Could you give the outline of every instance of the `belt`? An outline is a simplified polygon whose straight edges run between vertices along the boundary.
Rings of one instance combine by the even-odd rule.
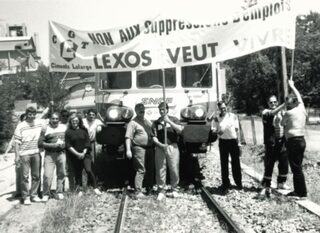
[[[295,137],[291,137],[286,140],[290,141],[288,140],[302,139],[305,137],[303,136],[293,136]]]
[[[146,149],[150,149],[154,147],[152,146],[146,146],[133,144],[132,146],[135,147],[140,147]]]

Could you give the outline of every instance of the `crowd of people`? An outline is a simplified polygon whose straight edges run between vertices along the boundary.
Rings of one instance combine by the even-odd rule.
[[[82,196],[83,192],[82,172],[84,169],[87,174],[89,182],[96,194],[100,195],[101,193],[97,186],[96,177],[92,168],[92,163],[95,148],[94,144],[95,138],[95,134],[101,130],[102,121],[95,119],[96,112],[92,109],[88,111],[85,121],[81,115],[75,113],[71,114],[66,110],[51,113],[48,121],[44,119],[36,118],[36,109],[33,107],[27,107],[25,116],[17,126],[14,133],[15,149],[15,162],[18,168],[17,177],[21,177],[21,181],[17,185],[17,196],[21,196],[22,200],[25,205],[29,205],[33,202],[47,202],[50,198],[63,199],[65,178],[69,177],[69,188]],[[55,193],[50,193],[54,175],[54,170],[56,170],[57,181]],[[43,174],[43,189],[40,193],[41,179],[40,175],[42,167],[42,159],[41,152],[44,151]],[[31,186],[29,190],[29,175],[31,172]]]
[[[15,148],[15,163],[20,166],[21,180],[16,192],[20,192],[23,203],[27,205],[33,202],[46,202],[50,198],[64,199],[64,178],[68,177],[70,189],[76,191],[79,195],[83,195],[83,187],[82,172],[85,171],[88,177],[88,183],[97,195],[101,195],[92,165],[96,155],[96,134],[102,130],[103,122],[96,118],[96,111],[92,109],[88,110],[84,119],[77,113],[70,114],[66,110],[50,113],[49,122],[43,119],[36,118],[36,108],[27,107],[25,117],[17,126],[14,134]],[[139,102],[135,107],[136,116],[128,123],[125,136],[126,156],[132,163],[135,174],[134,181],[135,197],[140,198],[157,188],[157,200],[161,200],[168,196],[175,197],[179,196],[181,147],[180,149],[181,133],[185,127],[179,120],[168,113],[169,105],[163,102],[158,107],[160,117],[153,122],[145,118],[145,106]],[[268,108],[262,111],[265,150],[264,163],[265,170],[259,195],[264,198],[270,196],[272,175],[274,166],[277,161],[279,170],[277,180],[279,189],[285,189],[289,164],[293,174],[294,190],[287,195],[298,198],[304,198],[308,195],[302,169],[302,162],[306,145],[304,138],[304,130],[306,119],[306,111],[301,97],[292,80],[288,80],[288,84],[293,93],[286,99],[285,103],[279,105],[276,96],[272,95],[268,100]],[[235,188],[239,190],[243,190],[240,158],[241,154],[240,133],[239,121],[236,115],[227,110],[226,102],[218,102],[219,113],[212,117],[211,130],[218,134],[219,142],[220,161],[221,171],[221,185],[219,189],[223,194],[227,194],[232,185],[229,179],[229,155],[231,159],[231,167]],[[44,172],[42,200],[39,195],[41,162],[40,152],[44,150]],[[55,193],[51,193],[54,169],[56,170],[57,182]],[[29,190],[29,174],[31,170],[31,187]],[[200,177],[192,177],[196,180]],[[143,187],[147,188],[145,193]],[[195,174],[199,174],[198,170]]]

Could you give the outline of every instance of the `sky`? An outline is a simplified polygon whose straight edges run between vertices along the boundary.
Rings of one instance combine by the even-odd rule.
[[[187,15],[196,15],[200,16],[205,13],[219,14],[223,14],[223,11],[215,11],[217,3],[221,7],[229,10],[233,8],[236,9],[240,0],[199,0],[197,1],[177,0],[100,0],[0,0],[0,25],[13,24],[20,24],[24,23],[27,27],[28,36],[32,36],[36,32],[39,37],[39,47],[38,52],[44,64],[48,65],[49,50],[48,33],[49,35],[48,22],[51,20],[79,30],[91,30],[113,28],[126,25],[131,25],[133,20],[138,22],[147,16],[151,16],[163,11],[182,14],[183,11]],[[320,0],[291,0],[296,2],[297,10],[299,14],[305,14],[312,10],[320,13]],[[193,3],[197,3],[196,7]]]

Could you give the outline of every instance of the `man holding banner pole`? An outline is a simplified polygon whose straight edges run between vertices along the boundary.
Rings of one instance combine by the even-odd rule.
[[[283,118],[281,123],[283,126],[286,139],[286,144],[288,155],[289,165],[290,165],[293,176],[294,191],[290,193],[286,196],[291,197],[298,199],[303,199],[307,197],[307,191],[302,165],[306,144],[304,136],[305,132],[305,126],[307,114],[302,98],[298,90],[297,90],[291,77],[288,81],[288,85],[293,92],[294,93],[289,95],[286,99],[286,104],[287,110]]]
[[[178,197],[178,187],[180,179],[179,176],[179,171],[180,155],[178,145],[178,135],[182,129],[178,131],[179,120],[172,116],[167,115],[169,108],[168,103],[163,102],[158,105],[160,116],[152,125],[152,138],[155,145],[155,154],[156,176],[156,182],[158,186],[158,191],[159,191],[157,199],[160,201],[165,198],[165,191],[167,171],[167,164],[169,169],[170,175],[171,192],[170,193],[172,197]]]

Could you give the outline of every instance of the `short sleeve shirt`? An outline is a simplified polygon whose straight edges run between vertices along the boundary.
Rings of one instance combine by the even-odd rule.
[[[131,121],[130,121],[127,127],[125,138],[130,138],[132,141],[133,145],[144,146],[150,146],[151,144],[151,122],[146,119],[145,118],[142,122],[140,119],[136,118],[135,118]]]
[[[178,134],[168,123],[164,124],[160,117],[159,119],[153,122],[152,129],[152,136],[158,138],[159,142],[164,143],[164,127],[166,127],[167,131],[167,144],[177,143],[179,135]],[[177,124],[180,124],[180,122],[176,117],[170,116],[169,115],[169,119],[173,122]]]
[[[229,112],[224,116],[223,117],[219,116],[217,117],[218,125],[218,130],[223,132],[222,136],[221,134],[220,137],[222,139],[237,139],[237,131],[235,131],[239,129],[239,124],[238,117],[234,114]]]
[[[286,111],[285,115],[284,115],[282,120],[282,124],[284,128],[285,137],[288,138],[300,136],[304,136],[305,132],[305,127],[307,114],[303,104],[300,103],[298,106],[290,110]]]
[[[83,122],[84,126],[87,128],[89,135],[90,141],[95,141],[96,137],[96,130],[98,126],[102,126],[104,124],[98,119],[94,119],[94,121],[92,122],[90,122],[86,119],[84,119]]]

